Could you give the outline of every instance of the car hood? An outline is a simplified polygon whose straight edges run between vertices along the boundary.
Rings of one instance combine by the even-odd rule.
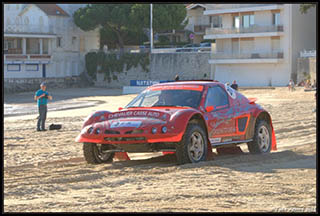
[[[131,119],[129,120],[134,120],[155,121],[169,121],[175,116],[179,114],[181,114],[193,108],[185,107],[162,107],[160,108],[131,108],[117,112],[109,113],[106,116],[105,120],[109,121],[112,120],[122,120],[120,119],[126,120]]]
[[[88,129],[89,127],[105,129],[116,130],[124,131],[129,129],[142,128],[148,127],[153,125],[173,123],[179,117],[190,112],[195,112],[196,110],[192,108],[188,107],[161,107],[153,108],[147,107],[149,108],[131,108],[112,113],[108,112],[98,112],[97,116],[95,121],[89,124],[86,124],[87,127],[84,127],[84,130]]]

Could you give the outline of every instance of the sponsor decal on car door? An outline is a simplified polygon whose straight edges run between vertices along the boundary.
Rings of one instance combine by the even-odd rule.
[[[224,137],[229,136],[235,133],[236,128],[235,127],[235,121],[233,117],[234,112],[232,106],[231,108],[228,95],[222,87],[218,86],[214,86],[210,88],[209,87],[205,103],[205,107],[213,106],[213,110],[204,114],[207,121],[208,126],[209,138],[211,143],[218,143],[222,141],[221,138]]]

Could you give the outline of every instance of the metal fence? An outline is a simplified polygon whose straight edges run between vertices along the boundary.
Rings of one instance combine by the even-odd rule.
[[[283,52],[259,52],[255,51],[257,52],[241,53],[226,53],[222,52],[212,53],[211,59],[257,59],[261,58],[270,59],[280,59],[284,57]]]
[[[283,25],[279,25],[263,26],[254,25],[246,28],[208,28],[206,29],[206,33],[207,35],[212,34],[228,34],[247,33],[252,33],[271,32],[283,32]]]
[[[280,4],[215,4],[207,9],[212,10],[217,10],[232,9],[245,8],[256,7],[267,6],[282,5]]]

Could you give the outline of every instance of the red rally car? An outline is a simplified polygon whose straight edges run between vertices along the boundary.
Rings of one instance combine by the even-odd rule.
[[[212,153],[212,148],[219,148],[235,146],[246,142],[250,153],[263,154],[277,149],[275,135],[270,114],[259,105],[255,103],[256,98],[247,98],[243,95],[229,86],[216,81],[179,81],[157,84],[149,87],[132,100],[124,109],[120,108],[118,112],[98,111],[88,116],[83,125],[81,132],[76,138],[76,142],[83,143],[83,153],[87,162],[93,164],[111,162],[115,156],[121,160],[130,160],[126,152],[154,152],[175,153],[179,164],[190,163],[195,163],[206,160]]]

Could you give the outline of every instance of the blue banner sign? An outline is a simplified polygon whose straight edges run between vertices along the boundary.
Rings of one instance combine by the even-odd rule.
[[[130,80],[130,86],[150,86],[155,84],[167,82],[171,82],[171,80],[164,80],[158,81],[160,80],[155,81],[151,80]]]

